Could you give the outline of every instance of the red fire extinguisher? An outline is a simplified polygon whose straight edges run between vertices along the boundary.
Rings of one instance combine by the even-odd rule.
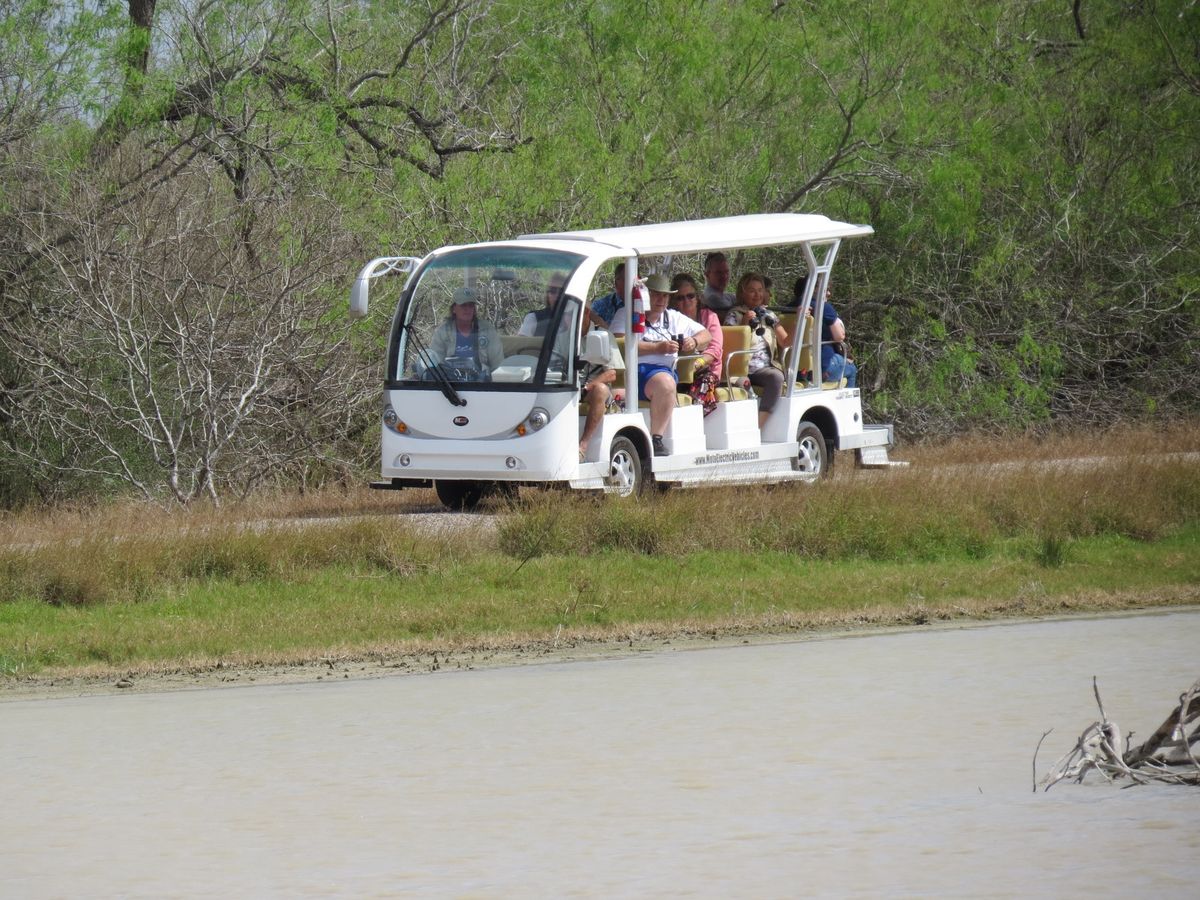
[[[648,293],[643,281],[638,280],[634,282],[632,293],[632,330],[634,334],[642,334],[645,330],[646,314],[649,310]]]

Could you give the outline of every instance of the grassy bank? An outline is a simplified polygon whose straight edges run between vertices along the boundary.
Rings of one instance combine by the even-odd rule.
[[[380,658],[439,649],[504,647],[651,633],[757,631],[1200,602],[1200,462],[1128,452],[1088,466],[1048,463],[1037,444],[1021,455],[1004,446],[1002,460],[972,449],[969,459],[942,459],[883,474],[845,470],[823,484],[747,490],[676,491],[632,503],[559,492],[531,492],[517,504],[433,534],[404,517],[373,515],[381,502],[420,507],[428,496],[373,495],[359,504],[341,498],[302,501],[310,514],[366,513],[350,520],[282,524],[297,507],[255,508],[256,517],[209,510],[189,515],[110,509],[88,516],[57,513],[34,528],[10,529],[0,560],[0,669],[8,678],[83,672],[107,673],[303,662],[326,657]]]
[[[676,632],[774,631],[851,625],[918,623],[946,618],[1045,614],[1200,602],[1200,531],[1194,528],[1152,545],[1121,538],[1092,538],[1071,543],[1068,561],[1049,569],[1024,552],[999,552],[982,559],[887,562],[811,561],[771,551],[750,560],[732,551],[687,555],[655,567],[621,553],[598,554],[585,572],[558,559],[538,559],[514,574],[508,558],[486,554],[448,570],[419,572],[406,577],[337,568],[312,572],[302,578],[212,579],[179,586],[150,601],[60,608],[31,600],[0,605],[0,627],[6,635],[0,665],[9,677],[58,672],[118,672],[304,662],[327,657],[358,659],[483,647],[508,648],[549,640],[569,641]]]

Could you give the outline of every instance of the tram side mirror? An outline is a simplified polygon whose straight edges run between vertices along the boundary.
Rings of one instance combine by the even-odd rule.
[[[585,337],[584,351],[581,355],[582,361],[595,365],[609,365],[612,353],[611,338],[609,332],[602,330],[594,330],[588,332]]]
[[[369,277],[359,276],[353,284],[350,297],[349,317],[353,319],[361,319],[367,315],[369,290]]]

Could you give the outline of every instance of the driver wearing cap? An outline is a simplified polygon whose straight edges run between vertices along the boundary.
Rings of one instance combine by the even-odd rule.
[[[504,356],[500,334],[491,322],[478,320],[477,312],[478,294],[474,288],[460,287],[454,291],[449,315],[436,329],[430,341],[430,351],[437,361],[462,369],[474,369],[482,379],[486,379],[490,372],[502,364]]]

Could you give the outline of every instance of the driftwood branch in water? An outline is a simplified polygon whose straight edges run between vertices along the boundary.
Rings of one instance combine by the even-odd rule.
[[[1158,756],[1165,761],[1167,756],[1180,763],[1187,761],[1199,766],[1193,749],[1200,738],[1200,678],[1181,696],[1179,703],[1147,741],[1127,755],[1127,763],[1134,765]],[[1188,735],[1187,727],[1197,721],[1196,725]]]
[[[1127,749],[1127,741],[1116,724],[1107,718],[1095,678],[1093,678],[1093,689],[1101,719],[1088,726],[1080,736],[1073,749],[1059,759],[1041,781],[1046,790],[1066,778],[1080,783],[1089,772],[1096,771],[1111,782],[1127,777],[1133,783],[1157,782],[1200,786],[1200,707],[1200,678],[1181,696],[1178,704],[1149,739],[1136,748]],[[1037,749],[1034,758],[1035,773]]]

